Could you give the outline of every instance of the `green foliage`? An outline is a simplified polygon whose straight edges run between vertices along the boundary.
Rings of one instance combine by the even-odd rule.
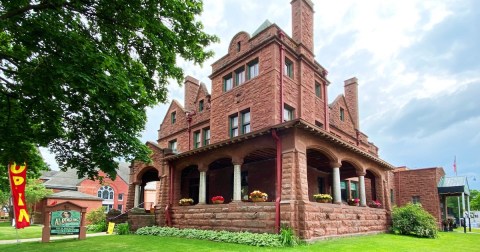
[[[130,228],[128,223],[119,223],[121,224],[117,224],[115,230],[116,228],[116,233],[119,235],[125,235],[130,234]]]
[[[53,193],[53,190],[45,188],[45,186],[40,180],[34,179],[28,179],[26,184],[25,191],[25,196],[26,202],[30,212],[34,212],[36,211],[35,207],[38,202],[47,196]]]
[[[107,231],[108,226],[107,225],[107,224],[105,220],[97,223],[98,224],[93,224],[87,225],[87,231],[96,232],[103,232]]]
[[[47,146],[56,155],[56,159],[62,169],[78,169],[79,178],[87,175],[91,178],[97,177],[99,169],[115,179],[118,159],[123,158],[129,161],[135,158],[149,162],[149,150],[138,138],[146,123],[146,108],[167,101],[167,85],[171,78],[180,83],[183,78],[183,72],[176,62],[180,58],[200,64],[213,55],[213,51],[205,51],[205,47],[218,40],[217,36],[207,35],[197,17],[202,11],[203,5],[201,0],[144,0],[50,1],[39,1],[29,0],[13,1],[1,0],[0,5],[0,143],[0,166],[5,166],[9,161],[26,162],[36,169],[35,160],[42,160],[36,150],[37,146]],[[1,168],[0,179],[5,177],[5,170]]]
[[[282,245],[288,247],[292,247],[297,246],[300,242],[299,238],[296,236],[292,228],[285,225],[282,225],[280,232],[281,241]]]
[[[256,233],[244,232],[215,231],[211,230],[182,229],[167,227],[161,227],[153,226],[151,227],[145,227],[141,228],[136,231],[136,235],[149,235],[167,237],[180,237],[192,239],[208,240],[212,241],[243,244],[252,246],[265,247],[282,247],[281,236],[277,234],[270,234],[264,233],[260,234]]]
[[[104,207],[100,207],[88,213],[87,214],[86,218],[89,223],[92,224],[102,224],[106,222],[106,218],[105,209]]]
[[[471,191],[470,189],[470,207],[471,211],[476,210],[476,211],[480,211],[480,191],[472,189]]]
[[[420,237],[436,238],[438,234],[438,230],[436,221],[434,217],[422,208],[421,204],[415,204],[409,203],[405,206],[401,207],[394,207],[392,214],[392,218],[393,222],[392,229],[396,234],[408,235],[412,235]]]

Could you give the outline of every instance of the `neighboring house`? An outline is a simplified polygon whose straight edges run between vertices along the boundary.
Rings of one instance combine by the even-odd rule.
[[[253,33],[239,32],[231,40],[227,54],[213,63],[210,77],[212,94],[208,93],[205,84],[189,76],[184,80],[185,96],[183,105],[173,100],[159,128],[158,142],[146,142],[152,153],[152,163],[134,162],[131,168],[128,208],[141,204],[144,200],[143,192],[148,182],[157,181],[156,208],[157,225],[168,225],[177,227],[260,232],[278,232],[281,223],[289,225],[302,238],[307,240],[356,234],[374,233],[387,231],[392,197],[394,193],[394,166],[380,159],[377,148],[360,129],[358,101],[358,80],[352,77],[344,82],[344,93],[329,104],[327,70],[314,59],[313,4],[311,0],[292,0],[292,38],[280,28],[267,20]],[[268,194],[268,201],[260,203],[248,202],[249,192],[260,190]],[[317,203],[312,196],[318,193],[332,194],[334,204]],[[179,199],[188,197],[194,200],[194,206],[178,206]],[[225,197],[225,205],[212,205],[211,198],[218,195]],[[361,208],[344,204],[348,199],[359,197]],[[374,201],[382,203],[380,208],[366,207]]]
[[[104,205],[107,213],[111,209],[117,209],[123,212],[126,212],[126,203],[128,199],[128,189],[129,167],[129,163],[120,163],[117,172],[117,176],[114,181],[106,177],[103,172],[99,172],[99,175],[104,177],[102,185],[99,181],[93,181],[86,178],[78,178],[76,170],[58,171],[49,171],[42,174],[40,180],[44,181],[45,187],[54,191],[54,193],[46,198],[46,203],[44,200],[39,206],[38,210],[42,212],[44,204],[50,205],[70,201],[74,203],[87,208],[87,213]]]

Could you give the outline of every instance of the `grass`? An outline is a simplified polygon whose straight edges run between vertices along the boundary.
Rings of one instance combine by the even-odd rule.
[[[39,225],[33,225],[31,226],[26,228],[20,229],[18,229],[18,238],[20,239],[35,238],[41,237],[42,229],[43,226]],[[15,228],[11,226],[10,222],[0,222],[0,240],[12,240],[17,239],[17,233]]]
[[[41,225],[32,225],[30,226],[22,229],[18,229],[18,239],[39,238],[42,236],[42,230],[43,226]],[[15,228],[11,226],[10,222],[0,222],[0,240],[16,240],[17,238],[17,232]],[[87,231],[87,233],[95,233],[93,232]]]
[[[480,237],[478,233],[469,233],[465,234],[456,232],[441,232],[438,239],[427,239],[387,234],[383,234],[366,236],[335,239],[317,242],[313,244],[300,246],[292,248],[260,248],[242,245],[185,239],[180,238],[127,235],[121,236],[115,235],[91,237],[81,241],[77,240],[62,240],[54,241],[45,244],[41,243],[27,243],[0,245],[0,251],[36,251],[40,252],[83,251],[89,252],[94,251],[113,251],[117,250],[134,252],[155,251],[194,251],[198,252],[207,251],[239,251],[243,252],[254,251],[328,251],[332,250],[337,251],[431,251],[478,251],[478,241]]]

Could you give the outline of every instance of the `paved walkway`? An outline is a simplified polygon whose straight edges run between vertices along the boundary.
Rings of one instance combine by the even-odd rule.
[[[12,240],[0,240],[0,245],[5,244],[13,244],[19,242],[19,243],[30,242],[41,242],[41,238],[31,238],[27,239],[22,239],[16,240],[18,239]],[[50,237],[50,240],[55,240],[70,239],[74,239],[78,238],[78,235],[73,235],[59,236],[55,236],[55,235]],[[107,235],[106,232],[99,232],[101,233],[97,233],[87,234],[87,238],[90,237],[98,236],[102,236]]]

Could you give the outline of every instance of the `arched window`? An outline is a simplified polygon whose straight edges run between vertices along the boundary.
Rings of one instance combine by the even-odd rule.
[[[105,200],[113,200],[114,198],[114,191],[112,187],[108,186],[104,186],[100,187],[97,193],[97,196]]]
[[[103,199],[102,204],[102,205],[105,209],[105,211],[106,213],[110,211],[113,207],[114,201],[114,191],[112,187],[108,186],[101,186],[97,192],[97,195],[98,197]]]

